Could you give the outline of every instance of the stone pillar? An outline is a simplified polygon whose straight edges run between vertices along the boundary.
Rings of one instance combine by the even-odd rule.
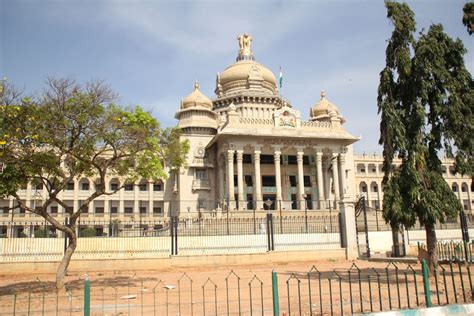
[[[337,153],[333,153],[332,156],[332,166],[333,178],[334,192],[334,196],[336,201],[339,201],[340,197],[339,182],[338,161],[337,156],[338,158],[338,154]]]
[[[237,150],[237,172],[238,192],[238,208],[243,210],[246,206],[246,202],[245,204],[243,185],[244,181],[243,176],[243,150]]]
[[[234,185],[234,150],[228,150],[227,153],[227,177],[228,190],[229,206],[229,210],[233,210],[235,206]]]
[[[219,195],[219,202],[222,202],[225,198],[224,178],[224,174],[225,162],[224,160],[220,155],[218,159],[217,158],[218,166],[218,179],[219,189],[218,187]]]
[[[255,172],[254,191],[256,203],[254,207],[257,211],[263,208],[262,199],[263,201],[262,192],[261,178],[260,163],[260,159],[261,151],[259,150],[255,150],[254,153],[254,164]]]
[[[312,204],[312,209],[314,210],[318,208],[317,199],[318,201],[317,192],[317,187],[316,174],[313,169],[311,172],[312,173],[310,177],[311,182],[311,186]]]
[[[281,151],[277,148],[274,152],[274,158],[275,172],[276,192],[276,202],[275,207],[276,209],[280,209],[280,205],[282,202],[282,195],[281,174],[281,170],[280,166],[281,158]]]
[[[346,159],[346,154],[342,152],[339,156],[340,179],[340,197],[343,202],[346,196],[348,196],[348,194],[346,186],[346,169],[345,165]]]
[[[303,209],[304,207],[305,199],[301,196],[305,193],[304,190],[304,183],[303,162],[303,157],[304,153],[302,149],[298,149],[297,154],[297,159],[298,179],[298,195],[297,199],[300,201],[299,208],[299,209]]]
[[[340,202],[339,206],[340,208],[342,236],[342,244],[345,249],[346,247],[346,258],[349,260],[356,259],[358,256],[357,241],[356,236],[355,211],[354,204],[349,202]]]
[[[317,175],[318,196],[319,203],[319,207],[321,210],[325,209],[326,205],[325,204],[324,192],[323,179],[322,158],[323,153],[321,152],[317,152],[316,155]]]

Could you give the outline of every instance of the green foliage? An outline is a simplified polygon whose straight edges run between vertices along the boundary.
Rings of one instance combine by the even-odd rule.
[[[22,100],[16,105],[1,104],[2,118],[0,137],[6,143],[1,147],[2,161],[6,166],[5,170],[0,176],[0,197],[12,195],[17,191],[21,184],[37,179],[45,185],[48,195],[45,201],[57,198],[57,193],[65,188],[68,182],[89,176],[97,176],[99,185],[92,199],[106,192],[106,188],[99,183],[105,183],[105,175],[116,175],[124,178],[123,184],[143,179],[155,180],[167,178],[163,167],[178,168],[182,165],[189,145],[179,141],[179,131],[175,129],[161,129],[156,119],[139,107],[124,109],[114,104],[115,94],[101,82],[94,82],[81,86],[70,80],[50,79],[48,88],[45,94],[39,97]]]
[[[413,35],[416,25],[413,13],[407,5],[394,2],[386,2],[387,16],[393,23],[394,29],[386,50],[386,66],[380,74],[380,83],[378,93],[378,106],[381,117],[380,129],[381,135],[379,142],[383,145],[384,165],[384,182],[386,186],[384,197],[384,218],[395,228],[404,225],[411,228],[417,220],[423,225],[431,226],[438,222],[444,222],[446,218],[453,217],[461,210],[461,204],[442,177],[441,162],[438,156],[442,152],[455,159],[456,171],[473,176],[473,142],[474,126],[472,116],[474,101],[472,89],[473,83],[471,76],[465,67],[463,57],[466,51],[460,40],[453,40],[444,33],[441,25],[432,25],[426,33],[422,32],[416,41]],[[399,169],[391,169],[394,157],[401,157],[402,163]]]
[[[91,227],[87,227],[87,228],[82,229],[80,235],[82,237],[95,237],[97,236],[97,232],[95,228]]]
[[[468,2],[464,5],[463,10],[463,16],[462,21],[463,23],[466,27],[469,34],[471,36],[474,31],[474,2]]]

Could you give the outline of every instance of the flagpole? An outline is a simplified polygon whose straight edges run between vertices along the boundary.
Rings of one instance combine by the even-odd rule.
[[[282,85],[283,77],[282,68],[280,65],[279,80],[279,88],[280,96],[282,96]]]

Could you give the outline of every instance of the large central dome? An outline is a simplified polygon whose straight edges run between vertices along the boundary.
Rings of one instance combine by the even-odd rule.
[[[238,36],[240,48],[236,63],[233,64],[227,68],[218,76],[216,85],[216,93],[218,97],[235,95],[245,91],[248,91],[259,94],[273,95],[277,94],[276,79],[274,74],[267,68],[254,60],[253,53],[250,47],[251,40],[251,36],[247,34]]]

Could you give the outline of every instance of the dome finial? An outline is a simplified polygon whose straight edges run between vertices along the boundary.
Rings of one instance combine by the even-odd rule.
[[[321,95],[321,100],[324,99],[325,99],[326,95],[325,91],[323,90],[321,90],[320,97]]]
[[[252,37],[247,33],[242,34],[244,35],[239,35],[238,34],[237,39],[239,43],[239,53],[237,59],[237,61],[242,60],[254,60],[253,53],[251,47]]]
[[[198,82],[197,79],[194,83],[194,89],[195,91],[199,90],[200,87]]]

